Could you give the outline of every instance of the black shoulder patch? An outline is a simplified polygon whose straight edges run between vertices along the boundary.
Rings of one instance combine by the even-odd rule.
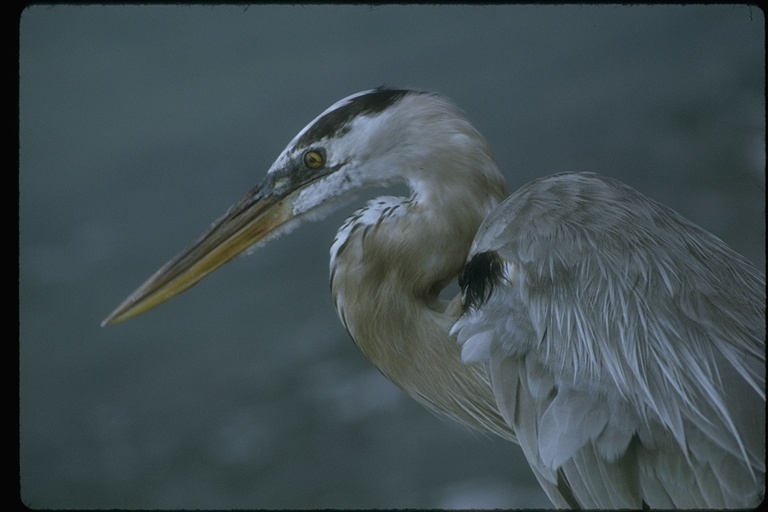
[[[372,115],[384,110],[398,101],[407,94],[415,91],[396,89],[376,89],[366,94],[356,97],[348,103],[328,113],[317,120],[301,137],[297,142],[298,147],[306,147],[314,141],[344,133],[348,130],[348,125],[353,118],[362,115]]]
[[[465,266],[458,278],[458,283],[462,290],[462,304],[464,312],[478,309],[486,303],[492,294],[494,289],[503,279],[503,263],[501,257],[494,251],[487,251],[473,256]]]

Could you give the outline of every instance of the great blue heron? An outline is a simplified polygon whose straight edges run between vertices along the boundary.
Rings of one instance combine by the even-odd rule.
[[[357,346],[383,374],[423,405],[460,422],[519,443],[544,490],[556,506],[628,508],[651,507],[754,507],[763,499],[765,475],[765,276],[713,235],[620,182],[592,174],[559,174],[534,181],[510,195],[484,138],[449,101],[436,94],[405,90],[377,89],[354,94],[332,105],[302,130],[279,156],[262,181],[190,246],[153,275],[103,322],[108,325],[135,316],[182,292],[249,247],[297,227],[300,221],[320,219],[366,187],[404,181],[411,189],[411,197],[380,197],[353,214],[339,230],[331,248],[331,291],[339,316]],[[457,276],[462,292],[450,302],[439,299],[440,291]]]

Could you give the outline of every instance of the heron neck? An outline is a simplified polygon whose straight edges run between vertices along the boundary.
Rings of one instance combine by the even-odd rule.
[[[378,369],[416,400],[433,409],[471,426],[495,431],[506,437],[513,436],[497,412],[492,391],[482,367],[461,363],[458,344],[448,333],[460,312],[458,297],[449,303],[439,300],[439,293],[461,270],[478,227],[484,218],[507,193],[501,180],[497,186],[482,190],[461,189],[445,182],[434,184],[412,183],[414,194],[409,198],[380,198],[371,202],[347,221],[338,234],[331,260],[331,287],[338,313],[356,344]],[[473,397],[472,402],[462,397]]]

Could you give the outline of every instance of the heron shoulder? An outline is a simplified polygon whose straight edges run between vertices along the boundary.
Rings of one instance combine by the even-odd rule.
[[[542,463],[542,474],[568,464],[581,464],[589,449],[605,465],[627,452],[635,434],[646,449],[656,449],[664,438],[675,447],[677,462],[695,458],[705,467],[717,453],[743,483],[731,479],[722,492],[733,492],[764,473],[764,425],[747,411],[765,406],[765,278],[752,265],[711,234],[621,182],[591,174],[565,174],[535,180],[514,193],[485,219],[473,243],[463,281],[465,311],[454,327],[465,360],[489,363],[498,402],[517,431],[529,459]],[[513,417],[527,396],[536,412],[533,438],[526,440],[525,420]],[[611,425],[616,417],[627,418],[625,423]],[[546,449],[547,442],[558,449]]]
[[[515,323],[512,338],[525,346],[516,346],[514,350],[531,350],[537,344],[559,332],[565,341],[551,347],[554,359],[564,369],[610,374],[611,365],[595,365],[595,358],[621,350],[632,353],[646,343],[645,356],[678,353],[698,347],[688,356],[700,358],[715,346],[735,362],[742,359],[765,361],[765,276],[716,237],[669,209],[622,183],[592,174],[581,173],[550,176],[533,182],[516,191],[484,220],[471,247],[468,267],[481,255],[495,254],[487,259],[507,271],[491,273],[498,282],[497,293],[474,303],[479,312],[466,312],[467,321],[492,323],[491,312],[499,307],[498,315],[512,314]],[[465,293],[486,286],[470,280],[463,285]],[[757,388],[763,381],[745,368],[740,368]],[[505,317],[497,319],[497,325],[509,324]],[[625,374],[616,368],[616,379]]]

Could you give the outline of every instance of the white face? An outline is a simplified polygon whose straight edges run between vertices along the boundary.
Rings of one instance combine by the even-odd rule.
[[[293,139],[271,167],[264,184],[275,196],[290,197],[293,218],[319,219],[353,198],[359,190],[403,181],[418,195],[425,197],[438,190],[442,183],[454,183],[466,180],[465,172],[471,169],[486,171],[492,180],[500,178],[484,139],[451,103],[437,95],[414,91],[377,89],[354,94],[332,105],[310,123]]]
[[[291,140],[283,151],[269,169],[269,173],[275,172],[275,170],[284,168],[290,161],[296,157],[297,153],[307,150],[306,143],[300,142],[306,135],[319,121],[327,116],[332,112],[337,111],[341,108],[350,104],[357,98],[364,95],[373,93],[376,90],[366,90],[351,95],[338,101],[325,110],[309,123]],[[322,145],[328,143],[327,136],[320,140],[315,143]]]
[[[336,103],[319,115],[292,140],[272,165],[268,173],[276,190],[283,188],[299,190],[293,200],[293,212],[296,217],[311,212],[315,218],[326,212],[326,208],[317,209],[323,206],[332,207],[352,198],[356,191],[372,185],[390,183],[395,177],[395,167],[387,157],[398,143],[398,137],[394,127],[400,100],[416,92],[369,90],[352,95]]]

